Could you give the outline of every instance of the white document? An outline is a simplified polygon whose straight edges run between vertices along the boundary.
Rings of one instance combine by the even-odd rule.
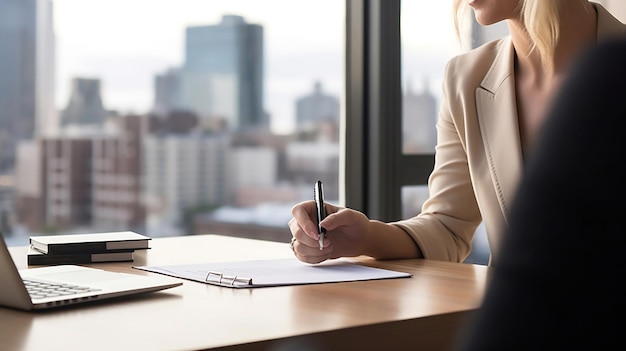
[[[343,259],[330,260],[322,263],[313,265],[304,263],[294,258],[286,259],[241,261],[184,265],[156,266],[135,266],[134,268],[200,282],[210,284],[236,288],[246,288],[342,282],[411,277],[411,274],[360,265]]]

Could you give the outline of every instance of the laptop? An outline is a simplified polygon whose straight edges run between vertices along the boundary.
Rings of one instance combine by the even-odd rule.
[[[0,306],[23,310],[31,310],[44,309],[123,296],[162,290],[182,285],[182,281],[173,278],[148,276],[113,272],[76,265],[61,265],[18,270],[9,252],[3,236],[0,245]]]

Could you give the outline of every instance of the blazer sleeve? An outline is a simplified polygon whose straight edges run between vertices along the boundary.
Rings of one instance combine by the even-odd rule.
[[[464,140],[465,132],[464,117],[452,115],[456,113],[463,114],[467,108],[475,106],[472,100],[473,92],[459,92],[457,77],[462,77],[466,74],[454,63],[458,60],[454,57],[446,66],[442,98],[437,124],[437,142],[434,168],[428,180],[429,198],[423,205],[421,213],[412,218],[392,223],[409,234],[421,250],[425,258],[429,259],[461,262],[468,256],[475,231],[482,220],[472,185]]]

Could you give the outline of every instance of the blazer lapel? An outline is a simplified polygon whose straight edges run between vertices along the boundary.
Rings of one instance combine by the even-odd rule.
[[[515,95],[515,83],[513,70],[514,60],[514,49],[509,39],[508,45],[502,45],[493,64],[480,85],[476,91],[476,102],[479,125],[482,137],[485,154],[496,195],[500,204],[505,220],[508,214],[522,170],[523,164]]]
[[[593,2],[594,9],[595,7],[597,14],[597,37],[598,41],[619,37],[623,38],[626,33],[626,26],[616,18],[601,5]]]
[[[476,103],[479,125],[486,159],[496,195],[506,221],[523,169],[523,158],[520,139],[515,90],[514,69],[514,49],[509,37],[508,41],[500,46],[496,58],[476,91]],[[598,15],[598,28],[597,32],[598,40],[619,36],[623,37],[626,33],[626,26],[614,17],[602,5],[594,4]]]

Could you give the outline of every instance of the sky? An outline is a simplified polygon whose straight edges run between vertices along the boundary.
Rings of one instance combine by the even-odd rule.
[[[279,134],[293,129],[295,101],[298,97],[311,93],[316,80],[322,81],[324,91],[341,97],[343,85],[345,4],[339,0],[87,0],[53,0],[57,69],[56,81],[57,107],[64,108],[68,102],[70,84],[73,77],[100,78],[104,107],[124,112],[144,113],[149,110],[153,102],[153,77],[183,62],[185,26],[218,24],[224,14],[242,15],[247,22],[263,25],[265,34],[265,72],[266,88],[265,105],[272,118],[272,129]],[[450,18],[450,1],[407,0],[402,2],[403,70],[410,77],[414,90],[420,90],[426,77],[432,90],[438,92],[445,62],[459,50]]]

